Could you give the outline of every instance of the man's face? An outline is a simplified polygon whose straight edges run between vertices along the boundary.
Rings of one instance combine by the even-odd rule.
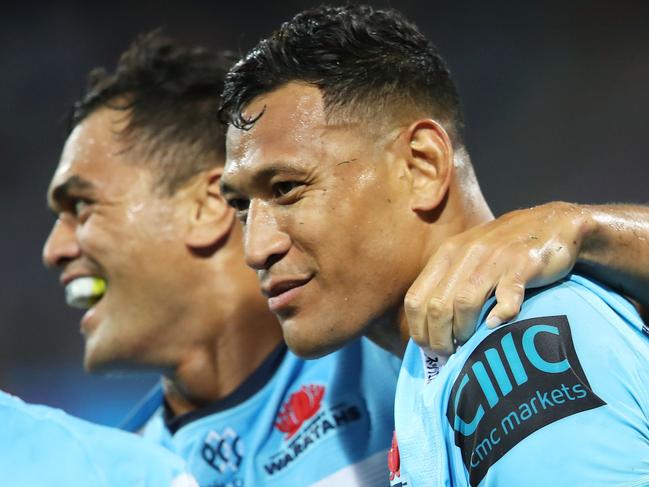
[[[287,344],[297,353],[306,357],[314,357],[333,351],[347,341],[368,331],[368,327],[398,305],[416,273],[417,265],[408,246],[408,229],[414,217],[408,206],[408,182],[402,162],[393,152],[394,140],[399,138],[398,132],[379,137],[359,124],[327,125],[321,95],[317,88],[297,83],[290,83],[253,101],[245,110],[250,117],[266,110],[250,130],[242,131],[230,126],[227,138],[228,155],[223,181],[223,194],[236,209],[245,226],[245,251],[248,264],[256,269],[270,308],[279,317]]]
[[[42,250],[46,265],[60,269],[62,285],[66,286],[80,277],[94,276],[102,278],[108,283],[101,299],[84,314],[80,326],[86,339],[85,364],[88,369],[101,369],[135,363],[161,365],[173,364],[185,341],[191,340],[191,332],[178,333],[177,326],[188,305],[181,299],[183,286],[191,285],[191,276],[179,271],[184,253],[183,234],[186,224],[183,214],[182,190],[172,197],[156,196],[153,173],[143,165],[134,165],[127,161],[126,143],[116,136],[124,122],[124,113],[101,108],[76,127],[66,142],[60,162],[51,182],[47,201],[58,217]]]

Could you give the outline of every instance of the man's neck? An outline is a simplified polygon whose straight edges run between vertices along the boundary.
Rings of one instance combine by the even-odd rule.
[[[201,344],[186,354],[183,360],[175,369],[173,373],[163,377],[163,383],[165,398],[170,409],[175,416],[186,414],[225,398],[239,387],[279,345],[282,339],[281,330],[275,318],[268,312],[256,318],[246,316],[251,321],[228,324],[227,329],[210,343]]]
[[[407,324],[405,320],[405,314],[403,306],[390,310],[374,321],[368,327],[365,336],[377,345],[399,358],[403,358],[409,337],[407,330]],[[402,328],[402,321],[406,325]]]
[[[445,240],[481,224],[493,220],[493,215],[482,195],[479,187],[476,183],[472,185],[462,184],[461,186],[457,184],[449,189],[452,194],[441,214],[435,222],[429,224],[428,231],[418,267],[417,273],[423,272],[431,258],[433,258],[437,250]],[[366,336],[386,350],[401,358],[404,354],[408,342],[410,338],[409,328],[404,307],[406,287],[399,302],[368,326]],[[415,274],[408,286],[414,282]]]

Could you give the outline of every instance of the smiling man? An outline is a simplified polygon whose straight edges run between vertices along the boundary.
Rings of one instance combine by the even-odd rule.
[[[397,354],[403,354],[407,329],[403,299],[414,280],[444,243],[469,230],[488,227],[493,216],[481,193],[462,136],[462,117],[456,88],[438,51],[399,13],[355,6],[336,8],[324,7],[299,14],[252,50],[227,74],[222,115],[229,124],[227,139],[228,157],[222,180],[223,194],[245,225],[245,259],[256,271],[290,348],[303,357],[322,357],[363,334]],[[604,485],[649,482],[649,347],[642,322],[629,301],[589,280],[572,274],[558,284],[527,295],[517,321],[493,330],[483,323],[494,302],[490,300],[477,318],[478,331],[446,364],[441,356],[428,356],[412,342],[407,344],[396,397],[396,433],[389,461],[393,485]],[[604,234],[606,226],[584,216],[574,221],[582,234]]]
[[[181,454],[202,486],[373,485],[385,478],[384,460],[390,441],[398,361],[367,340],[357,340],[324,360],[306,363],[287,350],[276,318],[271,314],[253,271],[244,262],[241,227],[218,190],[225,157],[224,131],[217,116],[223,77],[229,64],[226,56],[204,49],[186,49],[154,33],[140,38],[121,58],[114,73],[93,72],[87,93],[75,106],[71,130],[49,188],[48,199],[57,219],[43,250],[46,264],[59,270],[69,304],[87,308],[80,325],[86,341],[85,366],[90,371],[153,369],[163,373],[162,385],[133,417],[128,429],[144,428],[144,436]]]

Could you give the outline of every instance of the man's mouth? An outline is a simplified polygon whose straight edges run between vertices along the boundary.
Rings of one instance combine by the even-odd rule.
[[[102,278],[95,276],[81,276],[72,280],[65,285],[65,294],[66,302],[69,306],[82,309],[88,309],[95,305],[103,296],[106,291],[106,281]]]
[[[290,305],[290,303],[299,293],[304,286],[314,277],[312,275],[304,278],[272,278],[262,286],[262,293],[267,296],[269,309],[273,312],[277,312]]]

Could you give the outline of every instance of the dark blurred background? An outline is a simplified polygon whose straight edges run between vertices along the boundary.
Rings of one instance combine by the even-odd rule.
[[[646,202],[649,171],[649,3],[640,1],[512,2],[413,1],[370,2],[403,10],[438,45],[451,66],[464,101],[467,124],[467,141],[484,191],[496,213],[557,199],[581,202]],[[227,48],[243,53],[261,37],[300,10],[321,2],[295,1],[272,2],[255,0],[244,2],[202,1],[167,2],[111,2],[3,3],[0,13],[0,103],[3,115],[0,124],[0,221],[2,225],[0,244],[0,388],[30,401],[51,404],[102,423],[115,424],[155,379],[151,376],[108,378],[84,376],[81,365],[83,343],[78,331],[81,312],[66,308],[56,274],[45,270],[40,262],[41,247],[55,218],[46,210],[45,192],[64,140],[64,114],[85,86],[86,73],[96,65],[111,67],[136,34],[162,26],[170,34],[188,43]]]

